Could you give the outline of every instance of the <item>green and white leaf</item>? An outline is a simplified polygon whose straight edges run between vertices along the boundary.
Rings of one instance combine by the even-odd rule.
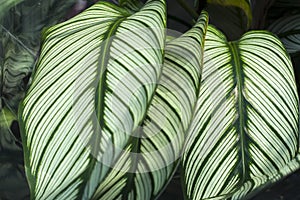
[[[120,7],[129,9],[129,11],[138,11],[143,5],[142,1],[140,0],[119,0],[119,3]]]
[[[122,152],[135,137],[144,121],[146,113],[153,98],[157,83],[161,75],[164,51],[165,31],[165,2],[161,0],[150,0],[142,7],[140,11],[133,14],[117,6],[101,1],[70,20],[52,27],[43,33],[43,43],[40,57],[32,84],[21,106],[20,118],[22,131],[22,137],[25,154],[26,173],[29,181],[32,199],[89,199],[94,193],[99,184],[105,177],[110,167],[113,167]]]
[[[298,124],[299,120],[298,99],[292,65],[288,55],[280,41],[267,31],[252,31],[245,34],[238,42],[228,42],[223,34],[213,27],[209,27],[205,42],[204,65],[201,84],[201,88],[194,118],[189,130],[189,135],[182,163],[183,167],[184,187],[187,199],[239,199],[246,196],[251,192],[279,179],[299,168],[299,139]]]
[[[204,37],[208,20],[207,13],[202,13],[195,26],[181,37],[172,40],[167,43],[165,51],[164,64],[161,77],[157,87],[151,104],[147,112],[145,119],[142,123],[138,134],[130,140],[126,146],[124,151],[105,180],[101,184],[93,198],[94,199],[112,200],[117,199],[141,199],[145,200],[150,199],[156,199],[175,172],[183,147],[186,135],[192,116],[200,86],[200,78],[201,74]]]
[[[0,95],[1,101],[0,106],[0,110],[6,106],[12,108],[16,113],[18,106],[19,102],[23,99],[25,92],[26,85],[23,80],[32,71],[32,67],[35,59],[35,56],[30,49],[29,49],[21,42],[12,35],[3,26],[0,31],[2,36],[1,45],[4,51],[3,53],[3,57],[0,57],[0,69],[1,67],[0,76]]]
[[[19,4],[15,1],[13,9],[9,12],[7,7],[7,13],[4,18],[1,18],[0,25],[0,29],[1,41],[0,45],[3,50],[0,59],[0,66],[1,68],[0,75],[1,80],[0,84],[1,88],[0,94],[1,98],[6,105],[16,111],[20,101],[23,99],[25,90],[26,90],[27,86],[23,79],[30,76],[37,56],[40,45],[40,36],[42,28],[58,22],[65,15],[67,10],[74,4],[75,0],[70,0],[62,2],[55,0],[48,1],[45,0],[37,2],[32,0],[26,0]],[[0,105],[0,107],[5,106],[5,105]]]
[[[270,31],[278,35],[284,45],[285,46],[287,51],[291,54],[295,53],[300,52],[300,13],[296,15],[285,17],[283,17],[274,22],[268,29]]]

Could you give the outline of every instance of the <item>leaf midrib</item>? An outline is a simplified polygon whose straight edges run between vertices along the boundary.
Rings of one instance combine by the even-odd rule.
[[[95,100],[95,106],[96,114],[100,128],[100,133],[94,133],[96,137],[92,137],[91,146],[90,161],[89,168],[86,173],[84,183],[90,182],[90,177],[93,173],[96,162],[98,162],[96,158],[91,155],[98,155],[99,148],[97,148],[101,142],[100,143],[101,135],[101,131],[104,127],[105,123],[104,118],[104,113],[105,105],[104,101],[106,89],[107,76],[107,66],[109,61],[110,47],[112,43],[112,38],[115,34],[119,26],[128,16],[122,16],[117,18],[108,29],[109,31],[105,34],[103,39],[104,43],[101,43],[101,46],[98,66],[96,67],[101,70],[97,72],[97,77],[99,77],[99,81],[96,89]],[[86,190],[85,183],[81,189]],[[96,190],[91,193],[91,197],[93,197]],[[84,198],[82,195],[80,199]],[[82,194],[85,192],[81,192]],[[98,186],[94,187],[97,188]]]
[[[109,28],[110,30],[104,37],[104,42],[105,40],[104,46],[102,43],[101,46],[101,53],[99,58],[100,62],[98,66],[96,67],[100,68],[100,70],[99,74],[100,78],[99,84],[97,90],[96,96],[96,100],[100,100],[96,103],[96,115],[99,120],[100,126],[102,129],[104,125],[104,109],[105,107],[104,100],[106,89],[106,83],[107,79],[106,78],[107,72],[106,67],[108,63],[110,50],[109,46],[111,45],[112,41],[110,38],[114,35],[121,22],[125,20],[126,17],[121,17]]]
[[[232,57],[231,63],[233,67],[233,75],[235,82],[236,80],[236,85],[235,89],[237,90],[236,97],[237,118],[235,123],[236,123],[237,132],[239,136],[237,145],[240,145],[238,157],[239,157],[238,162],[240,161],[240,167],[237,163],[237,167],[241,169],[240,172],[240,184],[242,184],[246,181],[250,179],[250,169],[248,164],[248,156],[246,151],[249,149],[249,145],[247,141],[247,134],[245,130],[246,125],[247,115],[246,100],[243,93],[244,87],[244,76],[242,68],[242,62],[240,53],[238,45],[238,42],[228,42],[228,47]]]

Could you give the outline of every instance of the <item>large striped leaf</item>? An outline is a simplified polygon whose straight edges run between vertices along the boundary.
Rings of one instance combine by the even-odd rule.
[[[111,200],[118,199],[139,199],[143,200],[152,199],[159,195],[161,190],[166,184],[172,176],[176,169],[178,159],[180,158],[188,126],[189,126],[197,99],[197,95],[199,90],[202,61],[204,34],[206,32],[207,18],[207,14],[203,13],[194,27],[179,38],[169,41],[166,46],[165,53],[164,65],[161,77],[151,104],[148,109],[146,117],[142,124],[139,134],[128,143],[124,151],[110,173],[98,189],[95,199]]]
[[[43,35],[43,44],[40,57],[33,81],[26,97],[21,106],[20,116],[25,157],[26,172],[30,185],[32,198],[41,199],[88,199],[93,195],[96,188],[119,157],[124,148],[130,142],[137,142],[134,136],[139,133],[140,127],[144,122],[149,105],[152,101],[157,82],[161,75],[165,41],[165,2],[161,0],[149,0],[139,12],[133,13],[109,3],[101,1],[70,20],[52,27],[45,31]]]
[[[292,65],[280,41],[271,34],[265,31],[253,31],[246,34],[237,42],[227,42],[225,36],[213,27],[209,27],[206,37],[204,59],[204,65],[200,92],[194,118],[190,128],[186,151],[183,157],[183,171],[185,190],[187,199],[239,199],[245,196],[250,192],[277,180],[300,167],[299,162],[298,103],[298,99]]]
[[[278,35],[284,45],[289,53],[295,53],[300,52],[300,14],[299,14],[287,17],[283,17],[274,22],[268,29],[269,30],[274,33]]]

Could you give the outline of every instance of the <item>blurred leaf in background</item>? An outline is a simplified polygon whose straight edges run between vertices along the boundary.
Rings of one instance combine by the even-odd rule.
[[[252,21],[251,0],[230,0],[226,1],[220,0],[207,0],[207,6],[206,10],[207,10],[210,16],[210,24],[212,24],[219,28],[227,37],[230,40],[236,40],[240,38],[250,27]]]
[[[288,53],[293,54],[300,52],[300,14],[296,14],[296,15],[289,16],[285,16],[275,21],[268,29],[270,31],[274,33],[278,36],[285,46],[288,52]]]
[[[8,108],[3,108],[0,112],[0,174],[0,178],[1,182],[0,187],[0,199],[15,199],[19,200],[24,199],[29,199],[29,191],[25,176],[24,170],[24,166],[22,148],[20,144],[20,139],[17,134],[15,136],[12,129],[16,128],[16,117]]]

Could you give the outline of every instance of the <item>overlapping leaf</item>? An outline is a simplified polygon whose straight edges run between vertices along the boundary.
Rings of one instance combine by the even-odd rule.
[[[0,11],[0,22],[1,22],[3,17],[9,12],[10,8],[11,8],[16,5],[23,1],[24,0],[1,0],[0,3],[1,4]]]
[[[3,107],[7,106],[11,108],[16,112],[18,107],[19,103],[24,96],[26,85],[24,78],[29,75],[32,70],[33,65],[35,60],[35,56],[33,52],[29,49],[21,42],[12,35],[7,30],[3,28],[1,31],[2,35],[2,46],[4,50],[3,58],[0,58],[2,62],[1,63],[1,68],[0,75],[1,79],[0,84],[1,89],[0,93],[0,97],[4,105],[0,105],[0,111]]]
[[[289,53],[295,53],[300,52],[300,14],[296,15],[295,15],[287,17],[283,17],[274,22],[268,29],[269,30],[274,33],[278,35],[281,40]]]
[[[228,38],[230,40],[236,40],[240,38],[250,27],[252,21],[251,0],[245,0],[242,1],[238,0],[228,0],[226,1],[214,0],[207,1],[208,4],[206,9],[210,16],[210,23],[214,25],[224,32],[224,33]]]
[[[210,4],[215,4],[223,6],[232,6],[237,7],[244,11],[248,19],[248,26],[250,26],[252,19],[251,1],[249,0],[242,0],[244,1],[236,0],[229,0],[225,1],[219,0],[208,0],[207,2]]]
[[[2,12],[3,16],[0,21],[0,29],[1,41],[0,45],[2,49],[0,60],[0,64],[1,70],[0,74],[1,80],[0,84],[1,88],[0,95],[4,102],[4,103],[16,111],[20,101],[24,96],[24,92],[27,86],[27,82],[22,79],[28,79],[33,69],[34,64],[40,45],[40,36],[42,28],[56,23],[66,15],[66,11],[73,5],[76,0],[69,0],[62,3],[55,0],[38,2],[31,0],[25,0],[23,1],[7,1],[3,6],[4,11]],[[7,6],[11,4],[13,6]]]
[[[165,58],[164,65],[161,77],[151,104],[148,110],[147,115],[141,125],[138,135],[130,140],[120,158],[113,168],[108,176],[98,189],[94,199],[112,200],[115,199],[155,199],[174,173],[178,162],[177,161],[180,157],[187,130],[189,126],[197,98],[200,85],[200,77],[202,65],[203,43],[207,22],[207,14],[203,13],[194,27],[182,36],[167,43],[165,51]]]
[[[298,99],[292,66],[288,56],[279,40],[269,33],[264,31],[255,31],[247,33],[238,42],[227,42],[225,36],[213,27],[209,27],[205,42],[204,65],[201,84],[201,88],[194,119],[189,130],[189,137],[186,150],[183,159],[183,174],[187,199],[226,199],[232,197],[232,199],[239,199],[245,196],[250,192],[282,177],[299,168],[299,161],[298,104]]]
[[[289,0],[276,0],[275,3],[275,5],[273,6],[280,7],[289,7],[293,8],[296,7],[300,7],[300,3],[299,1]]]

